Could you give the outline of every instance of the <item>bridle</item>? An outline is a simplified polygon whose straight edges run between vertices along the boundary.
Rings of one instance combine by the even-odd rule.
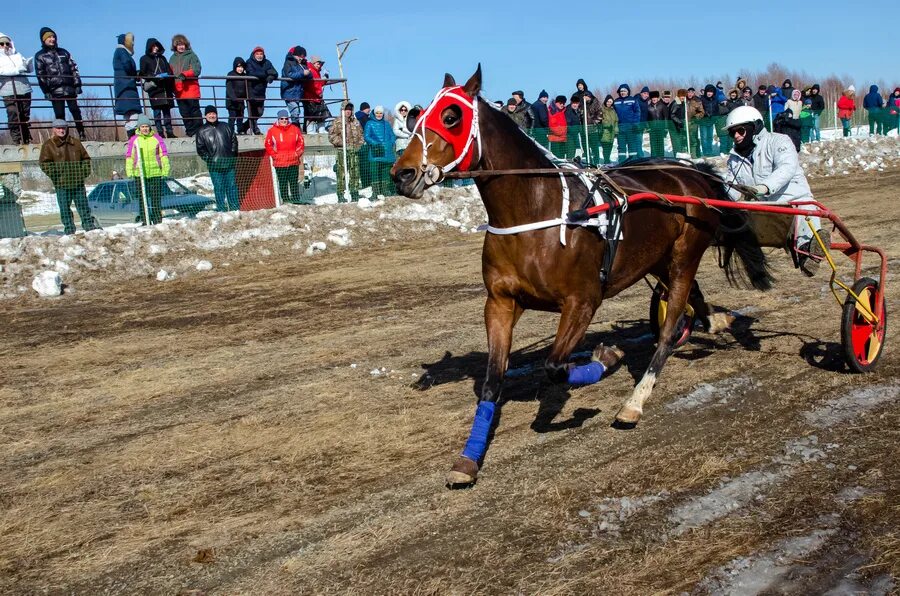
[[[427,182],[433,186],[443,180],[444,174],[457,168],[462,172],[468,172],[475,162],[473,152],[474,147],[477,143],[479,160],[482,154],[481,134],[479,129],[478,98],[470,98],[460,85],[440,89],[434,99],[418,118],[413,131],[414,136],[418,137],[422,146],[422,159],[421,170]],[[431,144],[426,142],[425,134],[428,129],[452,146],[456,152],[456,158],[451,162],[443,166],[428,163],[428,150]],[[457,106],[461,113],[461,131],[457,134],[445,127],[441,121],[441,113],[450,106]],[[468,133],[463,131],[468,122]]]

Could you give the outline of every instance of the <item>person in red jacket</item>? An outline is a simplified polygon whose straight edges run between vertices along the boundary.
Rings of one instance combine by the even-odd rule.
[[[851,133],[851,122],[856,107],[854,99],[855,93],[855,87],[851,84],[842,94],[837,103],[838,115],[842,123],[844,137],[849,137]]]
[[[266,153],[272,160],[278,182],[279,192],[282,202],[305,204],[312,202],[301,200],[300,186],[299,182],[300,166],[304,149],[304,140],[299,128],[291,124],[288,111],[282,109],[277,114],[277,123],[266,132],[265,147]]]
[[[324,68],[324,62],[319,56],[312,56],[306,66],[312,77],[302,80],[304,113],[303,132],[325,132],[322,128],[324,121],[332,116],[323,100],[323,90],[329,77],[329,73]]]

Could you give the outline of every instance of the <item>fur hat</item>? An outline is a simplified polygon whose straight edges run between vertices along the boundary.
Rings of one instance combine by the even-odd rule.
[[[687,94],[687,90],[683,88],[681,88],[676,91],[676,97],[681,99],[685,98]]]
[[[662,97],[665,98],[670,98],[672,97],[672,93],[671,90],[664,90],[662,94]]]
[[[656,98],[660,98],[660,92],[656,90],[649,92],[649,98],[651,99]]]
[[[184,44],[186,49],[187,50],[191,49],[190,43],[188,39],[185,35],[181,34],[175,34],[172,39],[171,48],[172,51],[177,51],[176,48],[178,44]]]
[[[563,95],[559,95],[555,97],[554,101],[555,103],[559,103],[566,104],[566,97]]]

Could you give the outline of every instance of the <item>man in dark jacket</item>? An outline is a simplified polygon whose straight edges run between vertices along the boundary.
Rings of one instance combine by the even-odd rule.
[[[524,91],[520,90],[516,90],[511,94],[516,106],[515,111],[511,115],[524,130],[529,131],[534,125],[534,118],[531,108],[531,104],[524,99]]]
[[[768,91],[768,86],[764,84],[759,85],[757,94],[753,96],[753,105],[760,113],[763,117],[764,123],[767,129],[771,129],[770,116],[769,118],[770,107]]]
[[[68,125],[65,120],[57,119],[52,122],[53,135],[42,144],[39,160],[40,169],[50,178],[56,190],[58,206],[65,234],[75,234],[75,226],[71,208],[74,201],[84,231],[90,231],[100,227],[93,217],[88,203],[84,181],[91,172],[91,163],[89,155],[79,140],[68,133]]]
[[[355,116],[359,122],[361,127],[364,129],[367,122],[370,116],[371,110],[371,105],[367,102],[362,102],[360,105],[360,109],[355,114]]]
[[[226,80],[226,107],[229,116],[228,125],[238,134],[245,134],[249,127],[249,123],[244,123],[244,116],[246,104],[250,96],[250,81],[247,77],[246,68],[246,63],[242,57],[235,57],[233,61],[233,69],[228,74]]]
[[[820,85],[817,83],[811,87],[810,93],[811,105],[810,110],[812,114],[812,123],[811,140],[821,141],[821,137],[820,118],[826,107],[824,98],[820,93]]]
[[[267,86],[278,77],[278,73],[271,62],[266,58],[264,49],[260,46],[253,48],[252,56],[246,60],[247,75],[255,78],[250,83],[250,97],[248,101],[248,117],[253,134],[258,135],[262,134],[258,126],[257,120],[263,115]]]
[[[145,54],[141,57],[139,65],[139,74],[143,82],[143,88],[149,99],[157,132],[162,138],[176,138],[172,127],[171,110],[174,106],[174,87],[167,60],[164,55],[164,46],[155,38],[148,38],[146,45]]]
[[[665,140],[667,133],[669,117],[669,106],[662,102],[659,91],[653,91],[649,93],[649,100],[647,108],[647,113],[650,141],[651,157],[664,157],[665,153]]]
[[[719,104],[717,96],[717,90],[715,86],[711,84],[707,84],[704,89],[704,92],[700,99],[703,107],[704,116],[699,125],[700,139],[703,156],[708,157],[714,156],[713,143],[716,121],[719,115]]]
[[[613,106],[619,119],[618,151],[620,160],[624,160],[630,157],[639,155],[637,145],[641,140],[640,128],[641,124],[641,111],[639,98],[631,96],[629,85],[622,83],[616,93],[620,96],[614,100]]]
[[[541,90],[537,100],[531,104],[531,110],[533,117],[533,125],[532,134],[536,141],[546,148],[548,141],[549,115],[548,102],[549,104],[549,95],[546,90]]]
[[[51,102],[55,118],[61,120],[65,119],[65,108],[67,105],[75,123],[76,130],[81,141],[86,138],[81,112],[77,102],[77,96],[82,93],[82,84],[77,65],[69,52],[59,47],[56,33],[47,26],[40,29],[40,37],[42,48],[35,54],[34,61],[35,70],[39,85],[45,96]]]
[[[128,32],[117,36],[117,44],[112,61],[114,76],[114,91],[115,95],[114,112],[125,119],[124,128],[128,139],[134,134],[137,124],[137,117],[143,111],[137,87],[137,67],[133,58],[134,48],[134,33]]]
[[[884,102],[881,96],[877,85],[871,85],[869,92],[864,98],[863,102],[863,106],[868,112],[869,135],[877,134],[884,135],[884,124],[882,116],[882,111],[884,106]]]
[[[782,95],[787,98],[790,99],[792,95],[794,88],[793,82],[789,78],[784,80],[781,89]]]
[[[284,61],[281,73],[281,98],[285,101],[292,122],[295,126],[302,127],[301,111],[304,91],[303,82],[312,77],[312,73],[306,64],[306,51],[304,47],[297,45],[290,49]]]
[[[232,127],[218,120],[217,110],[212,104],[205,108],[205,122],[195,135],[197,153],[206,163],[213,184],[216,202],[218,211],[238,210],[240,205],[235,173],[238,154],[238,142],[237,137]]]

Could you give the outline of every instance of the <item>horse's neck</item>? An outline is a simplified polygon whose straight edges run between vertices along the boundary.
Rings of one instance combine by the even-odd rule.
[[[475,181],[485,206],[490,224],[496,227],[510,227],[559,217],[562,198],[561,182],[558,177],[546,175],[534,176],[504,175],[493,177],[476,177]],[[521,169],[552,168],[553,164],[536,143],[519,130],[515,130],[494,119],[508,117],[500,112],[496,112],[486,104],[482,104],[483,111],[489,114],[481,126],[481,142],[483,155],[478,169],[484,171]]]

